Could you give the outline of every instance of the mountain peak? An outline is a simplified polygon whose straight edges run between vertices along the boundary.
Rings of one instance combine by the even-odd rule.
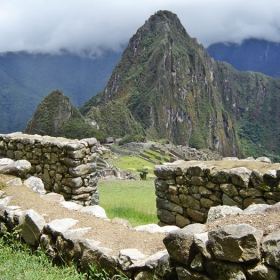
[[[145,30],[145,29],[151,32],[159,32],[161,31],[170,32],[172,28],[173,33],[174,32],[176,31],[182,34],[187,35],[187,33],[185,29],[181,23],[180,20],[177,15],[169,11],[165,10],[160,10],[150,17],[141,28],[138,29],[138,31]]]
[[[279,95],[279,81],[254,73],[240,73],[227,64],[215,62],[208,54],[202,45],[189,36],[176,15],[168,11],[159,11],[150,17],[137,31],[132,37],[119,62],[115,68],[103,92],[94,99],[92,103],[99,110],[90,110],[91,114],[86,115],[90,119],[97,120],[97,111],[106,110],[113,115],[112,104],[124,104],[131,114],[119,114],[118,119],[125,115],[130,117],[133,124],[140,124],[148,138],[155,140],[160,139],[169,139],[172,143],[180,145],[188,145],[195,148],[209,148],[217,151],[224,156],[241,156],[245,154],[254,155],[250,149],[260,152],[260,146],[263,151],[280,150],[272,141],[265,140],[258,131],[265,130],[268,136],[267,128],[271,127],[271,134],[276,135],[275,128],[270,125],[280,118],[275,108]],[[114,122],[103,120],[103,124],[108,134],[115,132]],[[272,135],[269,139],[276,139]],[[122,134],[127,133],[123,129]],[[137,133],[135,128],[133,133]]]

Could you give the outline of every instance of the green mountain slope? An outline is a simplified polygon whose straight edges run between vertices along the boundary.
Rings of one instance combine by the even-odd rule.
[[[131,39],[120,60],[113,72],[103,92],[90,100],[82,110],[90,120],[96,121],[96,116],[91,113],[97,109],[106,111],[111,102],[121,102],[129,109],[135,121],[139,123],[145,131],[146,137],[154,139],[166,138],[177,144],[188,144],[193,147],[200,148],[208,148],[216,150],[225,156],[239,156],[261,154],[280,154],[279,137],[280,130],[277,125],[279,118],[279,111],[277,107],[280,95],[279,80],[255,73],[245,73],[239,72],[226,63],[217,63],[208,54],[206,50],[188,35],[177,16],[169,11],[159,11],[148,19]],[[114,123],[110,123],[106,128],[107,133],[115,133]],[[127,132],[122,130],[121,134]],[[90,106],[95,107],[89,110]]]
[[[95,129],[88,123],[85,120],[78,110],[71,103],[68,97],[64,95],[62,91],[58,90],[54,90],[54,91],[47,95],[39,104],[33,116],[29,121],[24,132],[30,134],[34,134],[54,136],[61,136],[66,137],[72,139],[78,139],[91,137],[95,137],[99,139],[104,141],[104,136],[100,131]]]

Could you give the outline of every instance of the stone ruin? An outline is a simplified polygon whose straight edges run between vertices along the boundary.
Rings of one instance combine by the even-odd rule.
[[[97,140],[93,138],[78,140],[73,140],[46,136],[22,134],[23,133],[13,133],[11,134],[0,134],[0,158],[7,158],[15,160],[25,160],[31,163],[31,167],[26,175],[27,177],[34,176],[42,179],[45,188],[47,192],[53,192],[61,194],[67,200],[76,202],[85,206],[99,204],[99,197],[97,185],[96,160],[98,156],[97,149]]]
[[[225,205],[238,207],[244,209],[253,204],[266,204],[273,205],[280,201],[280,189],[279,185],[280,179],[280,164],[269,165],[274,170],[268,170],[263,174],[256,169],[250,170],[243,166],[247,161],[231,160],[233,166],[235,165],[239,167],[225,169],[226,168],[215,169],[215,162],[204,163],[194,162],[179,162],[171,164],[157,165],[154,172],[157,177],[155,184],[157,199],[157,211],[160,225],[175,225],[182,228],[191,223],[205,223],[209,209],[214,206]],[[256,165],[260,161],[255,161]]]

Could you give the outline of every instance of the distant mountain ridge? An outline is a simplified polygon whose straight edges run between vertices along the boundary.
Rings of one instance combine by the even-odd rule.
[[[280,78],[280,43],[276,43],[258,39],[246,39],[240,44],[226,42],[224,43],[217,43],[210,45],[207,49],[207,51],[211,57],[212,57],[217,61],[224,61],[229,63],[238,70],[243,71],[250,71],[259,72],[276,78]]]
[[[74,106],[80,106],[94,95],[103,90],[110,75],[114,67],[121,56],[121,53],[106,52],[103,56],[97,57],[94,59],[71,54],[66,52],[60,55],[40,54],[32,54],[24,52],[11,53],[0,53],[0,133],[7,133],[17,131],[23,131],[28,121],[32,116],[39,102],[49,93],[58,88],[66,95],[70,98],[71,102]]]

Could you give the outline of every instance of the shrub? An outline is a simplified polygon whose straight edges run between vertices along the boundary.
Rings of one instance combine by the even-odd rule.
[[[124,136],[120,142],[120,145],[122,145],[126,143],[135,142],[145,142],[145,136],[142,135],[128,134]]]

